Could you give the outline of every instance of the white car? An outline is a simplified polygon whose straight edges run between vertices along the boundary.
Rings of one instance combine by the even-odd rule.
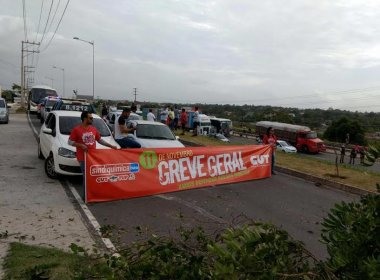
[[[283,151],[287,153],[296,153],[297,151],[297,149],[293,146],[289,144],[285,141],[281,140],[277,140],[276,144],[277,148],[277,150]]]
[[[59,175],[81,175],[82,173],[78,162],[76,158],[76,148],[72,146],[68,145],[68,140],[71,130],[77,125],[81,123],[81,112],[75,111],[63,111],[59,110],[50,112],[40,130],[38,145],[38,157],[41,159],[45,159],[45,171],[48,177],[55,179],[59,177]],[[97,114],[93,114],[93,124],[98,130],[104,140],[113,145],[119,147],[119,145],[115,142],[109,129],[103,120]],[[109,149],[109,148],[98,143],[96,143],[97,148],[104,149]]]
[[[127,127],[136,127],[135,133],[129,133],[128,136],[140,144],[142,148],[173,148],[184,147],[184,145],[177,139],[180,139],[176,136],[174,134],[167,125],[159,122],[155,122],[143,120],[131,120],[127,122]]]
[[[120,115],[121,115],[123,110],[112,110],[108,115],[105,121],[106,121],[107,124],[112,132],[114,132],[114,130],[115,122]],[[128,120],[139,120],[143,118],[139,115],[135,113],[131,112],[129,117]]]
[[[49,97],[45,97],[44,100],[41,105],[40,112],[40,122],[43,123],[56,102],[60,100],[60,98],[55,96],[47,96]]]
[[[221,141],[226,142],[230,142],[228,138],[224,135],[220,133],[216,133],[218,134],[215,134],[215,138]]]

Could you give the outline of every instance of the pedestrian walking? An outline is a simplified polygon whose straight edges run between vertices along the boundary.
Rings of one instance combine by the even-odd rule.
[[[81,115],[81,119],[82,123],[74,127],[71,132],[68,140],[68,144],[72,146],[76,147],[76,157],[79,163],[83,176],[83,183],[81,191],[80,189],[80,194],[83,200],[85,199],[85,188],[84,190],[85,182],[85,152],[91,149],[96,149],[96,141],[102,145],[109,147],[113,149],[117,149],[118,147],[111,144],[102,139],[100,134],[96,127],[92,126],[93,118],[92,114],[87,111],[83,111]]]
[[[274,175],[277,173],[274,170],[275,158],[276,144],[277,138],[274,133],[274,129],[272,127],[268,127],[266,133],[263,138],[263,144],[267,144],[271,146],[271,160],[272,158],[271,165],[271,174]]]
[[[187,114],[184,108],[182,108],[180,116],[180,120],[182,131],[181,135],[185,135],[186,123],[187,125],[188,119]]]
[[[137,129],[134,127],[128,127],[126,126],[126,122],[131,112],[132,111],[128,108],[124,108],[121,115],[116,119],[114,129],[115,134],[114,137],[115,137],[115,141],[119,144],[121,148],[141,148],[140,144],[134,140],[128,137],[128,133],[134,132]]]
[[[340,154],[340,163],[344,163],[345,152],[346,148],[345,150],[345,144],[343,144],[341,145]]]
[[[149,111],[147,115],[147,120],[150,121],[155,121],[156,119],[155,115],[153,114],[152,109],[149,109]]]

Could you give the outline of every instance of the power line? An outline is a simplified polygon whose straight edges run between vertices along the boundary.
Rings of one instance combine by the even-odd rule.
[[[50,6],[48,15],[45,26],[42,37],[39,43],[42,44],[43,41],[45,36],[47,27],[49,22],[51,12],[54,0],[51,0],[51,4]]]
[[[62,20],[67,8],[70,1],[71,0],[68,0],[65,6],[64,10],[60,19],[52,36],[50,40],[46,46],[42,51],[41,49],[41,52],[46,50],[47,49],[54,38],[57,31],[60,25]]]
[[[37,41],[37,37],[39,33],[41,20],[43,8],[44,2],[44,0],[42,0],[41,3],[40,13],[39,18],[38,26],[35,38],[35,41]],[[32,66],[34,63],[34,54],[33,52],[32,61]],[[38,54],[37,55],[38,57]]]
[[[60,4],[60,1],[62,0],[59,0],[57,6],[56,4],[56,8],[52,18],[50,22],[49,29],[48,27],[48,32],[49,32],[51,28],[57,12],[58,8]]]

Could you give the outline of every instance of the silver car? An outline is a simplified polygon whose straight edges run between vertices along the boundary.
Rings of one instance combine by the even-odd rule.
[[[0,98],[0,122],[3,123],[7,124],[9,121],[9,109],[8,111],[9,106],[7,106],[6,100],[4,98]]]
[[[297,149],[293,146],[289,144],[285,141],[281,140],[277,140],[276,144],[277,148],[277,150],[284,151],[282,152],[289,153],[296,153],[297,151]]]

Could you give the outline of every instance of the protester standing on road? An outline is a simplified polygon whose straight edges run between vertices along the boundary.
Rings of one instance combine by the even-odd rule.
[[[96,141],[102,145],[109,147],[113,149],[117,149],[117,147],[107,142],[102,139],[100,134],[96,127],[92,126],[93,118],[92,114],[87,111],[83,111],[81,115],[81,119],[82,123],[73,128],[71,132],[68,140],[68,144],[72,146],[76,147],[76,156],[80,166],[83,176],[83,187],[80,194],[83,199],[85,198],[85,192],[84,188],[85,182],[85,167],[84,160],[85,156],[84,153],[91,149],[96,149]]]
[[[180,119],[180,120],[182,131],[181,135],[185,135],[185,130],[187,122],[188,121],[187,114],[184,108],[183,107],[181,112]]]
[[[103,104],[101,114],[103,119],[105,120],[107,118],[108,114],[108,110],[106,104]]]
[[[340,156],[340,163],[344,163],[345,151],[345,144],[343,144],[341,145]]]
[[[140,148],[141,146],[139,143],[128,137],[127,137],[129,132],[130,133],[136,130],[136,129],[137,128],[133,127],[128,128],[126,125],[126,121],[130,115],[131,111],[129,108],[124,108],[122,114],[116,119],[115,124],[114,130],[115,134],[115,141],[119,144],[121,148]]]
[[[180,110],[175,106],[174,109],[174,115],[175,113],[174,122],[174,126],[173,124],[174,130],[178,130],[177,129],[179,125],[180,114]]]
[[[274,133],[274,129],[272,127],[268,127],[266,133],[263,138],[263,144],[267,144],[271,146],[272,161],[271,162],[271,172],[274,176],[276,173],[274,170],[275,156],[276,144],[277,138]]]
[[[355,160],[357,153],[356,154],[356,149],[354,148],[352,148],[350,154],[350,159],[349,164],[353,164],[353,165],[355,164]]]
[[[359,148],[360,162],[362,164],[364,164],[365,150],[364,146],[362,146]]]
[[[191,136],[197,136],[198,134],[198,127],[200,123],[198,107],[196,106],[195,105],[195,110],[193,118],[193,135]]]
[[[155,121],[156,118],[152,111],[152,109],[149,109],[149,111],[147,115],[147,120],[150,121]]]
[[[165,109],[160,112],[160,122],[166,124],[169,112],[168,107],[165,108]]]
[[[172,107],[170,107],[167,120],[167,125],[171,128],[169,129],[174,130],[174,122],[175,114]]]

